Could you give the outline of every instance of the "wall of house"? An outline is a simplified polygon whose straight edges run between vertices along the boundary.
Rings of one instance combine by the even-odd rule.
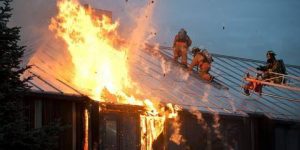
[[[55,123],[60,123],[62,126],[64,128],[59,137],[58,145],[58,149],[63,150],[83,150],[84,128],[84,120],[85,98],[81,97],[77,97],[60,95],[55,94],[43,93],[31,93],[25,97],[26,110],[25,113],[27,115],[30,122],[30,127],[33,128],[40,128],[40,127]]]
[[[299,150],[300,148],[300,122],[292,122],[276,120],[272,120],[266,117],[262,116],[255,116],[251,115],[250,122],[251,128],[248,130],[252,132],[251,133],[252,138],[251,143],[251,148],[257,150],[262,150],[266,149],[275,150]]]
[[[137,106],[123,105],[112,105],[114,104],[103,105],[96,101],[91,101],[85,97],[64,95],[55,93],[34,93],[34,92],[25,97],[25,103],[27,108],[25,113],[30,122],[30,128],[38,128],[58,121],[66,128],[61,132],[58,143],[59,145],[58,150],[80,150],[84,149],[86,138],[88,139],[87,148],[90,150],[98,149],[121,150],[127,150],[140,149],[141,130],[140,127],[140,118],[141,108]],[[85,110],[88,110],[88,118],[85,118]],[[86,125],[89,127],[86,134]],[[87,120],[89,124],[86,124]]]
[[[242,117],[234,116],[218,116],[207,114],[202,113],[202,120],[197,119],[194,115],[184,111],[180,113],[180,134],[182,135],[182,139],[180,144],[176,144],[176,142],[168,141],[166,149],[174,150],[179,149],[208,149],[206,150],[215,149],[234,149],[236,150],[241,149],[246,150],[248,149],[247,145],[249,145],[248,140],[249,142],[250,136],[246,131],[248,120]],[[170,139],[173,133],[174,129],[171,124],[174,124],[174,120],[169,120],[167,126],[166,136],[168,137],[164,139]],[[218,122],[216,117],[220,117],[219,118]]]
[[[85,97],[71,96],[47,93],[32,93],[25,97],[25,103],[27,106],[26,115],[30,121],[30,128],[38,128],[49,124],[59,120],[67,128],[60,134],[59,145],[58,149],[65,150],[80,150],[84,149],[85,144],[88,144],[88,150],[98,149],[103,150],[108,149],[112,150],[143,149],[140,139],[148,135],[141,135],[140,116],[143,111],[142,107],[127,105],[105,104],[89,100]],[[179,113],[180,120],[177,122],[173,119],[167,119],[163,132],[152,144],[153,149],[157,150],[168,149],[173,150],[192,149],[203,149],[207,150],[220,149],[249,150],[296,150],[300,149],[300,122],[292,122],[272,120],[262,115],[250,115],[246,117],[223,115],[215,115],[208,113],[202,113],[202,120],[197,119],[194,115],[185,110]],[[180,124],[179,132],[182,137],[181,143],[177,144],[169,139],[174,133],[176,122]],[[88,120],[88,134],[86,131],[86,120]],[[85,117],[85,110],[88,110],[88,118]],[[87,138],[88,143],[85,143]]]
[[[299,150],[300,148],[300,133],[299,126],[293,125],[278,125],[277,127],[276,125],[274,136],[274,149],[277,150]]]
[[[300,149],[300,126],[299,122],[292,122],[273,120],[270,119],[265,116],[257,116],[251,115],[248,117],[244,117],[224,115],[219,115],[219,121],[216,121],[216,115],[206,113],[202,113],[203,120],[199,120],[193,115],[187,111],[180,112],[180,133],[182,136],[181,144],[177,144],[170,139],[174,131],[174,126],[175,120],[168,120],[165,128],[164,137],[160,140],[167,140],[164,146],[159,146],[165,149],[175,150],[188,149],[203,149],[207,150],[220,149],[249,150],[296,150]],[[159,141],[162,145],[165,142]],[[155,145],[159,145],[156,141]]]

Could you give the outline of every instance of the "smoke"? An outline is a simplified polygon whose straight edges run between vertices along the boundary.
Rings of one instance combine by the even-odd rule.
[[[46,1],[42,0],[29,0],[25,1],[13,1],[12,7],[14,8],[13,16],[10,24],[23,27],[21,31],[22,44],[27,45],[27,49],[25,53],[23,64],[37,65],[41,68],[48,71],[48,74],[63,80],[67,81],[72,78],[73,74],[72,69],[74,67],[71,60],[72,59],[68,51],[64,42],[60,39],[56,38],[53,32],[49,31],[48,27],[50,23],[51,18],[55,16],[57,12],[56,4],[57,0],[50,0]],[[143,46],[145,42],[149,40],[155,36],[155,30],[152,26],[152,15],[154,7],[156,3],[153,1],[138,1],[134,1],[127,3],[124,1],[115,2],[103,0],[99,1],[87,0],[80,0],[82,4],[90,4],[92,8],[98,8],[113,11],[113,15],[120,17],[121,23],[121,32],[128,43],[129,59],[136,59],[135,63],[138,61],[139,49]],[[166,62],[162,59],[163,63],[162,67],[165,72],[169,72]],[[149,68],[144,63],[145,72],[149,72]],[[64,68],[70,68],[67,72]]]
[[[164,75],[165,75],[171,71],[171,66],[170,62],[168,62],[163,58],[161,58],[161,67]]]
[[[26,64],[34,53],[39,49],[45,49],[40,45],[45,45],[45,43],[58,43],[51,38],[55,35],[47,29],[50,22],[51,17],[55,16],[57,11],[56,4],[57,0],[27,0],[25,1],[13,1],[12,6],[14,8],[13,15],[11,20],[10,25],[15,26],[21,26],[21,38],[22,44],[28,46],[26,52],[25,50],[24,63]],[[113,11],[113,15],[118,16],[117,19],[122,18],[121,21],[122,25],[120,29],[123,37],[130,41],[130,49],[135,53],[138,48],[147,40],[151,39],[155,32],[154,28],[152,26],[152,15],[154,7],[156,3],[148,0],[145,6],[145,2],[137,1],[131,1],[127,3],[124,0],[115,2],[103,0],[99,1],[87,0],[81,0],[81,4],[90,4],[94,8],[98,8]]]
[[[160,67],[161,65],[162,72],[164,76],[171,71],[171,62],[167,61],[164,57],[160,52],[160,46],[157,42],[152,49],[151,47],[151,51],[155,57],[158,57],[160,62]]]
[[[56,7],[56,0],[46,0],[48,1],[40,0],[30,0],[22,1],[18,0],[18,1],[14,0],[12,3],[13,12],[12,10],[13,15],[11,19],[10,24],[12,26],[20,26],[21,28],[21,33],[20,31],[21,39],[21,43],[19,44],[25,45],[27,46],[23,59],[23,63],[26,65],[32,55],[37,51],[38,47],[47,41],[48,41],[51,34],[48,29],[48,25],[51,17],[55,15]]]
[[[51,17],[55,16],[57,10],[56,5],[57,0],[28,0],[24,1],[12,1],[13,15],[10,24],[12,26],[21,26],[21,33],[20,31],[21,38],[21,45],[27,46],[23,57],[22,66],[28,65],[38,65],[37,67],[33,66],[34,67],[30,70],[34,72],[38,68],[43,71],[44,71],[46,75],[52,76],[58,78],[63,81],[68,82],[71,77],[72,79],[72,72],[64,70],[63,68],[73,68],[70,56],[63,41],[55,38],[54,33],[48,30],[48,26],[50,23]],[[46,78],[46,76],[43,77]]]
[[[207,102],[208,102],[208,96],[209,96],[208,92],[205,92],[202,97],[202,101]]]
[[[188,71],[184,69],[180,68],[179,69],[179,74],[181,75],[179,75],[182,80],[187,81],[190,75]]]
[[[139,52],[139,49],[142,48],[147,41],[151,36],[151,34],[149,34],[149,31],[154,30],[151,25],[153,10],[155,6],[155,3],[151,3],[149,0],[146,5],[142,8],[139,9],[137,17],[135,13],[135,18],[134,23],[135,21],[135,26],[133,26],[133,30],[128,38],[129,45],[128,43],[129,55],[129,59],[137,59],[136,56],[138,56]]]
[[[203,102],[209,102],[208,96],[210,95],[211,89],[211,85],[207,84],[206,84],[204,88],[205,92],[203,94],[200,98]]]

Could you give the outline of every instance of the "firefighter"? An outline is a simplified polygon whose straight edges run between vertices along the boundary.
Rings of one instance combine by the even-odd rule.
[[[272,73],[286,74],[286,69],[283,61],[281,60],[277,60],[276,57],[276,53],[275,53],[271,50],[270,50],[266,52],[267,62],[265,66],[260,66],[257,68],[256,69],[264,72],[263,79],[268,79],[273,78],[269,81],[272,82],[279,84],[286,81],[282,80],[284,79],[277,76],[280,76]]]
[[[189,47],[192,43],[192,41],[187,34],[186,30],[182,28],[175,37],[173,44],[173,57],[175,61],[178,61],[178,58],[181,57],[181,64],[185,67],[187,67],[187,52]]]
[[[285,74],[286,74],[286,69],[283,60],[277,60],[276,57],[276,53],[275,53],[271,50],[270,50],[266,52],[267,61],[266,65],[262,66],[260,66],[257,68],[256,69],[263,72],[263,74],[259,73],[257,75],[256,79],[261,80],[265,80],[265,81],[274,83],[279,84],[285,83],[285,81],[283,77],[281,76]],[[244,86],[244,90],[245,94],[249,96],[250,95],[250,91],[248,90],[253,90],[261,95],[262,91],[262,84],[258,83],[249,82]],[[282,75],[278,75],[281,74],[283,74]],[[246,76],[249,77],[249,75]],[[278,74],[273,74],[276,73]]]
[[[195,47],[192,49],[193,57],[194,55],[192,62],[189,67],[189,72],[191,72],[192,71],[194,66],[196,66],[201,69],[197,72],[199,72],[199,77],[204,80],[210,82],[212,81],[214,77],[211,75],[209,73],[211,66],[212,60],[213,62],[211,55],[210,56],[207,50],[200,51],[202,50],[197,47]]]

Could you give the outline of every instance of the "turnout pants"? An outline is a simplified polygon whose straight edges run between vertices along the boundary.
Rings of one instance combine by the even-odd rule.
[[[185,43],[183,44],[182,44],[178,42],[177,44],[176,42],[175,48],[173,50],[174,57],[173,57],[175,61],[178,61],[178,58],[181,57],[181,64],[186,65],[187,65],[187,47]]]
[[[209,74],[209,72],[211,65],[209,63],[205,62],[200,66],[199,77],[202,79],[208,81],[212,81],[213,78],[212,75]]]

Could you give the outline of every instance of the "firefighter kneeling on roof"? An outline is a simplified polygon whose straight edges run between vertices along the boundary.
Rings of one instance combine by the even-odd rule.
[[[187,32],[183,29],[181,29],[175,37],[173,44],[173,48],[174,60],[177,61],[178,61],[178,58],[181,57],[181,64],[185,67],[187,67],[187,55],[188,47],[193,43],[187,34]]]
[[[204,49],[202,52],[198,47],[194,47],[192,50],[193,55],[194,57],[191,64],[190,64],[189,68],[189,72],[191,72],[192,71],[194,66],[197,66],[197,71],[199,67],[200,68],[199,73],[199,77],[204,80],[210,82],[212,81],[214,77],[211,75],[209,73],[211,66],[211,64],[213,60],[211,56],[208,52],[208,51]]]
[[[273,83],[278,84],[283,84],[286,82],[284,78],[283,79],[283,75],[287,74],[286,71],[286,69],[283,60],[277,60],[275,56],[277,55],[272,51],[270,50],[271,51],[267,51],[266,55],[267,59],[267,62],[265,66],[260,66],[257,68],[256,69],[260,71],[262,71],[262,73],[257,73],[256,81],[257,80],[264,80],[264,81]],[[264,86],[260,83],[249,82],[244,86],[244,90],[245,94],[249,96],[250,95],[250,91],[248,90],[254,90],[254,91],[259,93],[260,95],[262,92],[262,86]],[[247,78],[251,78],[249,74],[247,74]]]

